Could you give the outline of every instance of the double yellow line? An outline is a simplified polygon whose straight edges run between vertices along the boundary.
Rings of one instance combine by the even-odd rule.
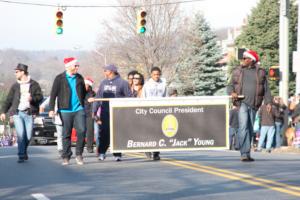
[[[222,169],[214,167],[197,164],[190,162],[177,160],[173,159],[165,158],[160,161],[160,162],[171,165],[180,167],[197,171],[222,177],[233,180],[238,181],[244,182],[253,185],[268,188],[268,189],[291,195],[300,197],[300,187],[290,185],[257,177],[248,174]],[[145,158],[144,154],[138,153],[130,153],[129,156],[141,158]]]

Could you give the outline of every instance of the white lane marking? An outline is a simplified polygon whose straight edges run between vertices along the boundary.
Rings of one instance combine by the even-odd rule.
[[[44,195],[45,194],[39,193],[34,193],[36,194],[31,194],[31,196],[38,200],[51,200]]]

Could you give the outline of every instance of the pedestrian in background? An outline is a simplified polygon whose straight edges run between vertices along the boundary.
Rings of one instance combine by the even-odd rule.
[[[64,58],[65,70],[64,72],[56,76],[52,86],[50,98],[50,106],[49,116],[54,118],[54,114],[55,100],[57,99],[58,110],[61,114],[61,118],[63,123],[63,151],[62,156],[63,160],[62,165],[68,165],[72,155],[71,146],[71,136],[72,128],[75,128],[77,134],[76,151],[76,161],[79,166],[84,164],[82,155],[84,147],[84,141],[86,129],[86,125],[85,122],[86,118],[84,108],[84,101],[86,94],[86,90],[85,86],[84,79],[78,72],[79,66],[78,62],[74,57]]]
[[[237,106],[234,104],[231,109],[229,113],[230,114],[229,119],[229,144],[230,150],[234,150],[232,149],[238,150],[239,148],[239,142],[237,138],[238,136],[238,117],[238,113],[239,111],[238,106]]]
[[[17,134],[18,150],[18,163],[22,163],[26,160],[28,160],[28,153],[27,149],[32,135],[33,127],[33,115],[38,114],[39,110],[39,105],[43,99],[42,91],[39,84],[29,76],[28,70],[28,66],[24,64],[19,63],[15,69],[15,74],[17,82],[13,84],[9,91],[8,95],[2,107],[1,113],[0,117],[2,121],[6,120],[6,114],[9,110],[11,116],[12,114]]]
[[[241,159],[242,162],[250,162],[255,160],[250,156],[251,146],[251,139],[253,135],[253,126],[255,118],[256,113],[259,108],[264,100],[266,104],[267,110],[269,113],[271,110],[271,105],[272,99],[268,84],[266,71],[258,65],[259,60],[259,56],[254,50],[248,50],[243,53],[243,60],[241,65],[234,68],[232,74],[231,80],[227,88],[228,94],[232,96],[233,100],[239,107],[239,131],[238,135],[240,147]],[[244,98],[238,98],[241,94]]]
[[[169,91],[169,97],[177,97],[178,96],[178,92],[177,89],[173,88],[172,87]]]
[[[127,75],[127,79],[129,86],[131,90],[132,93],[133,91],[133,78],[134,74],[138,73],[138,71],[134,70],[130,71]]]
[[[134,97],[141,97],[142,93],[142,89],[144,84],[144,77],[141,73],[137,72],[133,75],[132,95]]]
[[[275,117],[279,117],[279,113],[277,109],[275,109],[275,106],[272,106],[271,112],[270,110],[269,112],[266,104],[265,104],[260,107],[259,115],[261,120],[260,125],[261,123],[260,135],[258,143],[257,151],[262,151],[262,148],[264,148],[265,140],[267,140],[266,143],[266,150],[269,154],[271,152],[271,148],[272,146],[273,140],[275,133]]]
[[[89,153],[93,153],[94,134],[94,119],[92,115],[92,107],[93,97],[95,97],[96,93],[94,92],[92,87],[94,82],[92,78],[88,77],[86,77],[85,80],[84,80],[87,93],[85,99],[85,105],[86,123],[86,146],[87,150]]]
[[[161,69],[157,67],[153,67],[152,69],[151,67],[151,77],[145,84],[142,91],[142,98],[165,97],[167,96],[167,92],[166,81],[161,78]],[[150,153],[152,152],[146,152],[147,159],[148,158],[155,160],[160,160],[160,152],[156,152]]]
[[[95,98],[115,98],[130,97],[131,93],[129,85],[127,81],[121,78],[119,74],[116,65],[111,64],[104,67],[104,74],[106,78],[101,82]],[[106,153],[108,148],[110,144],[110,120],[109,105],[109,101],[96,101],[93,105],[93,112],[95,117],[99,107],[101,106],[100,120],[101,122],[100,137],[99,160],[103,161],[106,157]],[[122,153],[113,153],[116,161],[121,161]]]
[[[280,148],[282,144],[282,133],[284,122],[284,118],[285,112],[287,108],[287,107],[284,103],[282,98],[278,97],[274,97],[273,100],[273,108],[276,109],[276,113],[279,115],[275,116],[275,134],[272,147],[276,148]]]
[[[54,112],[55,114],[54,119],[54,123],[56,128],[57,140],[57,149],[60,156],[62,156],[63,150],[63,135],[63,130],[62,121],[60,115],[59,111],[58,113],[57,100],[55,100],[55,105]],[[50,97],[51,96],[47,97],[45,101],[40,105],[40,113],[44,111],[46,107],[49,107],[50,99]]]

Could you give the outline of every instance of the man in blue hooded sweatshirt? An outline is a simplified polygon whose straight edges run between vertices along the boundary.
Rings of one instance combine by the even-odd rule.
[[[119,74],[116,65],[111,64],[104,67],[104,74],[106,78],[101,82],[97,93],[95,98],[115,98],[130,97],[131,93],[129,85],[127,81],[121,78]],[[110,143],[110,124],[109,102],[107,101],[99,102],[94,102],[93,106],[93,110],[94,116],[96,116],[96,112],[101,105],[101,110],[100,119],[102,123],[100,134],[99,156],[99,160],[105,160],[105,155]],[[114,153],[115,161],[121,161],[121,153]]]

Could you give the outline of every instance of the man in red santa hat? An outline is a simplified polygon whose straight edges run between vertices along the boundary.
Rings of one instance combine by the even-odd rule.
[[[49,102],[50,109],[49,116],[54,118],[54,111],[55,101],[57,98],[58,110],[61,117],[63,126],[63,147],[62,158],[63,160],[62,165],[68,165],[70,161],[72,155],[71,146],[71,136],[72,128],[75,128],[77,134],[76,151],[76,161],[78,165],[83,165],[83,159],[82,155],[84,147],[84,141],[86,129],[86,125],[85,123],[86,117],[84,109],[84,100],[86,95],[86,91],[84,79],[78,72],[79,66],[77,59],[76,60],[74,57],[64,58],[65,71],[57,75],[53,83],[51,92],[50,97],[50,104]]]
[[[239,106],[239,124],[238,139],[240,148],[241,158],[241,162],[250,162],[255,160],[250,156],[251,144],[251,139],[253,135],[253,125],[255,120],[255,116],[257,111],[261,105],[264,100],[267,105],[267,109],[269,113],[271,110],[271,105],[272,99],[268,84],[267,78],[266,71],[258,66],[259,58],[258,53],[252,50],[248,50],[243,53],[243,60],[241,65],[233,69],[231,80],[227,88],[228,94],[232,96],[234,103]],[[238,98],[242,96],[244,98]]]

